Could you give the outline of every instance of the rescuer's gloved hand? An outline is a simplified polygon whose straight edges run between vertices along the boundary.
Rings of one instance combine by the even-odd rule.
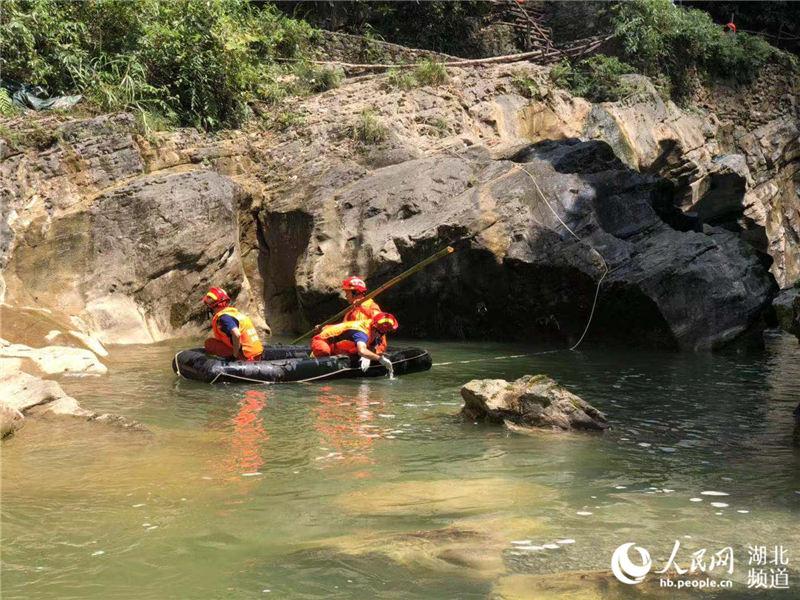
[[[371,363],[370,359],[365,357],[361,357],[360,360],[360,367],[362,371],[366,373],[369,368]]]
[[[379,360],[380,364],[384,366],[389,374],[393,374],[393,366],[391,361],[385,356],[381,356]]]

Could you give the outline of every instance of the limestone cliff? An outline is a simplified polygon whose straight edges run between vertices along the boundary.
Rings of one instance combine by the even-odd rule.
[[[54,133],[37,147],[24,143],[31,126],[22,120],[4,124],[16,136],[0,145],[4,231],[2,248],[5,304],[49,308],[78,329],[115,343],[149,341],[198,332],[205,322],[198,300],[209,284],[227,286],[243,309],[265,317],[277,332],[295,331],[338,310],[337,287],[344,273],[356,272],[379,284],[460,234],[480,232],[472,246],[386,295],[383,303],[399,314],[406,335],[576,338],[584,326],[602,267],[589,246],[601,252],[611,270],[602,288],[593,336],[672,347],[715,348],[757,327],[776,292],[800,279],[800,153],[796,91],[790,82],[776,82],[774,94],[749,121],[731,109],[730,98],[685,110],[661,99],[646,79],[636,78],[637,93],[621,102],[594,105],[550,86],[545,67],[518,65],[451,69],[447,84],[410,90],[393,89],[385,76],[365,77],[332,91],[284,105],[286,129],[232,131],[214,137],[188,130],[141,136],[128,114],[36,124]],[[536,82],[541,92],[535,100],[520,96],[512,81],[522,73]],[[368,145],[352,133],[368,118],[383,140]],[[561,220],[581,237],[574,240]]]

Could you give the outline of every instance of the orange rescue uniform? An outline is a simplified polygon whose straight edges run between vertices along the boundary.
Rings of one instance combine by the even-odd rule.
[[[372,329],[369,322],[361,320],[359,321],[347,321],[337,324],[324,327],[320,334],[311,339],[311,349],[313,357],[322,357],[340,354],[354,355],[358,353],[357,345],[352,339],[348,339],[348,332],[359,332],[368,336],[367,347],[378,353],[377,346],[383,343],[384,337]]]
[[[252,320],[243,313],[232,307],[228,307],[214,314],[211,324],[212,332],[214,337],[206,341],[206,349],[216,354],[220,354],[219,350],[227,350],[227,356],[233,357],[233,346],[230,338],[219,326],[219,319],[224,315],[230,316],[237,320],[239,325],[241,351],[247,361],[259,360],[263,352],[263,347]]]
[[[344,316],[344,322],[362,320],[371,321],[373,317],[383,311],[374,300],[369,299],[360,304],[355,304]],[[388,342],[386,336],[382,336],[381,340],[375,348],[376,353],[381,354],[385,352]]]

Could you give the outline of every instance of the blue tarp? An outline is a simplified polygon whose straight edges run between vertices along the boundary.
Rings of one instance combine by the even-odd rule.
[[[14,105],[23,108],[37,110],[66,109],[75,105],[83,97],[80,95],[72,95],[47,97],[47,93],[42,87],[25,84],[21,84],[3,79],[0,84],[8,93]]]

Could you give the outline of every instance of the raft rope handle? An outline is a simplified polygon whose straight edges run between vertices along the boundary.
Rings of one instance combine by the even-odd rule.
[[[178,360],[178,356],[184,351],[180,351],[175,354],[175,355],[173,359],[174,365],[175,365],[176,373],[179,377],[183,377],[182,373],[180,371],[180,366]]]
[[[596,308],[602,282],[609,273],[609,269],[607,263],[601,253],[590,244],[581,239],[564,221],[558,214],[546,197],[542,191],[533,175],[518,163],[513,163],[515,167],[523,171],[531,180],[539,195],[556,218],[579,243],[584,244],[599,257],[603,265],[604,272],[598,281],[589,317],[583,332],[579,339],[570,349],[573,352],[582,342],[587,334],[592,323]]]
[[[250,382],[266,385],[297,383],[304,383],[332,376],[341,373],[349,371],[360,370],[360,367],[347,367],[333,372],[305,379],[292,381],[269,381],[259,380],[237,375],[224,373],[218,373],[210,383],[214,384],[219,377],[223,376]],[[424,356],[428,352],[424,352],[415,356],[395,361],[392,361],[392,366],[406,362],[417,359]],[[368,368],[376,368],[380,365],[372,365]]]

